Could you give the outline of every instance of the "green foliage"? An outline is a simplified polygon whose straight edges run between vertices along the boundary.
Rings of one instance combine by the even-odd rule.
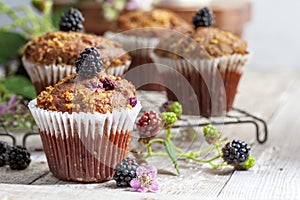
[[[26,42],[27,40],[21,34],[9,31],[1,30],[0,31],[0,64],[3,64],[16,57],[22,47]]]
[[[32,84],[28,79],[22,76],[11,76],[9,77],[8,77],[0,79],[0,92],[2,95],[3,96],[12,96],[9,94],[14,94],[21,95],[23,98],[28,99],[34,99],[36,96],[36,92],[33,85]]]
[[[179,176],[180,174],[180,173],[178,165],[177,157],[174,149],[171,143],[169,143],[166,139],[165,141],[164,139],[163,144],[165,148],[165,150],[169,156],[173,163],[176,170],[178,174]]]
[[[252,156],[250,155],[247,160],[248,161],[245,161],[241,166],[240,165],[241,169],[247,170],[251,168],[255,165],[256,159]]]

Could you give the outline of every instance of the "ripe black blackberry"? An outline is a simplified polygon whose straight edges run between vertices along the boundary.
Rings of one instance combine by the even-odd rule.
[[[0,157],[0,167],[4,166],[6,163],[6,155],[5,154],[1,154]]]
[[[76,71],[80,76],[86,77],[90,77],[95,76],[101,71],[101,67],[103,63],[101,59],[101,57],[98,51],[95,47],[90,47],[92,48],[87,48],[82,52],[80,54],[77,60],[75,61]]]
[[[136,161],[128,157],[129,158],[124,158],[121,162],[117,164],[114,170],[114,176],[113,178],[116,182],[118,187],[129,187],[130,185],[130,181],[134,178],[136,177],[136,169],[137,169],[139,165],[136,162]]]
[[[6,153],[8,149],[8,144],[6,142],[0,141],[0,167],[4,166],[6,163]]]
[[[208,9],[210,8],[205,7],[201,9],[194,15],[192,20],[195,27],[195,28],[202,27],[210,27],[214,25],[214,18],[212,12]]]
[[[83,32],[84,26],[83,28],[83,24],[84,18],[79,10],[72,8],[65,13],[62,16],[59,23],[59,29],[66,32],[68,31]]]
[[[21,170],[26,169],[29,165],[31,161],[30,154],[25,147],[18,146],[14,146],[12,147],[11,147],[8,153],[8,163],[11,169],[14,170]]]
[[[141,117],[136,124],[137,128],[138,129],[140,138],[139,141],[144,143],[147,144],[150,139],[156,137],[157,134],[160,128],[162,123],[162,119],[157,115],[155,111],[151,110],[149,111],[144,113]]]
[[[228,143],[222,148],[222,152],[223,156],[222,157],[224,161],[228,164],[235,166],[237,168],[241,165],[246,161],[248,160],[249,155],[250,151],[250,147],[248,146],[246,142],[238,140],[233,140],[233,141]]]
[[[0,154],[6,153],[8,149],[8,145],[7,142],[0,141]]]

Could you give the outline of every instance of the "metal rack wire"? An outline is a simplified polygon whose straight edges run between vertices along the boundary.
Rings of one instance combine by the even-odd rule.
[[[268,130],[267,123],[262,119],[248,112],[241,109],[235,108],[233,108],[231,112],[227,113],[224,119],[225,120],[221,122],[215,121],[212,119],[208,122],[198,123],[192,124],[194,123],[182,124],[173,126],[173,128],[195,127],[201,127],[205,126],[209,124],[220,125],[233,125],[246,124],[250,124],[254,125],[256,133],[256,140],[261,144],[266,142],[268,138]],[[2,127],[2,131],[0,131],[0,136],[3,136],[10,137],[14,146],[16,143],[16,138],[13,133],[9,132],[4,125],[3,121],[1,119],[0,121],[0,126]],[[26,142],[28,138],[29,137],[35,135],[39,135],[39,132],[37,130],[33,130],[24,134],[22,141],[23,146],[26,146]]]

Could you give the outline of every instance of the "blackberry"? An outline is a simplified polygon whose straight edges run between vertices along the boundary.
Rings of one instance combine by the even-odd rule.
[[[246,142],[238,140],[233,140],[233,141],[228,143],[222,148],[222,152],[223,156],[222,157],[224,161],[228,164],[232,165],[237,168],[243,164],[244,162],[248,160],[250,149]]]
[[[161,108],[160,106],[160,111],[163,112],[169,112],[170,111],[169,108],[173,103],[175,101],[170,100],[162,104]]]
[[[26,169],[29,165],[31,161],[30,154],[25,147],[17,146],[12,146],[8,153],[8,163],[11,169],[14,170],[21,170]]]
[[[0,167],[4,166],[6,163],[6,155],[4,153],[0,155]]]
[[[161,112],[174,112],[176,114],[177,118],[180,118],[182,114],[182,106],[179,102],[175,101],[170,101],[172,100],[165,102],[160,109]]]
[[[171,112],[165,112],[161,113],[161,118],[164,120],[165,124],[164,123],[165,128],[170,128],[172,125],[173,124],[177,121],[177,117],[175,113]]]
[[[114,84],[109,78],[105,77],[106,78],[102,81],[104,89],[106,90],[104,91],[113,90],[115,89],[115,85]]]
[[[90,77],[95,76],[101,71],[101,67],[103,63],[101,59],[101,57],[98,51],[95,47],[90,47],[92,48],[87,48],[82,52],[80,54],[77,60],[75,61],[76,71],[80,76],[86,77]]]
[[[140,136],[139,142],[144,142],[142,143],[147,144],[149,140],[155,137],[156,137],[162,123],[162,119],[157,115],[155,111],[151,110],[150,111],[144,112],[144,113],[141,117],[136,124],[137,128],[139,132],[139,136]]]
[[[4,166],[6,163],[6,154],[9,147],[8,146],[7,142],[0,141],[0,167]]]
[[[169,108],[169,111],[175,113],[178,119],[179,118],[180,118],[182,114],[182,105],[178,102],[176,101],[172,103]]]
[[[72,8],[71,9],[64,13],[61,18],[59,24],[59,29],[62,31],[68,32],[69,31],[79,32],[83,32],[83,28],[84,30],[83,24],[84,18],[79,10]]]
[[[7,142],[0,141],[0,154],[6,153],[8,149],[8,145]]]
[[[138,167],[138,165],[135,160],[132,159],[128,157],[129,158],[124,158],[121,162],[117,164],[114,170],[114,174],[113,178],[116,182],[118,187],[129,187],[130,185],[131,180],[134,178],[136,178],[136,170]]]
[[[219,140],[221,135],[217,129],[217,128],[213,126],[210,124],[208,125],[206,125],[203,129],[204,137],[208,144],[214,144]]]
[[[137,101],[136,97],[130,97],[129,100],[129,104],[133,107],[135,107],[137,103]]]
[[[199,27],[210,27],[214,25],[214,18],[212,12],[208,9],[210,8],[205,7],[201,9],[194,15],[192,20],[195,27],[195,29]]]

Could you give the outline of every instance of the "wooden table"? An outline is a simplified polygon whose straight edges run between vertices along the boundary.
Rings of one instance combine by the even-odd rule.
[[[300,70],[261,70],[247,69],[239,87],[240,91],[236,100],[236,106],[242,108],[267,120],[270,132],[268,142],[262,145],[257,143],[254,137],[254,129],[250,126],[245,125],[239,126],[224,127],[222,136],[245,140],[252,145],[252,153],[257,159],[256,166],[248,171],[235,171],[230,168],[224,168],[217,170],[212,170],[208,166],[182,160],[178,161],[183,175],[178,176],[163,174],[158,174],[158,180],[160,184],[160,191],[156,193],[141,193],[133,192],[128,188],[122,189],[116,188],[114,181],[97,184],[78,184],[60,181],[50,174],[43,152],[32,152],[33,161],[29,168],[23,171],[11,171],[6,168],[0,168],[0,199],[12,200],[19,199],[51,199],[59,197],[63,199],[115,199],[119,198],[126,199],[211,199],[295,199],[300,197],[300,137],[299,133],[300,123],[299,119],[300,107],[299,103],[300,95]],[[150,92],[139,92],[139,97],[142,101],[145,109],[155,107],[165,101],[164,93],[158,92]],[[38,138],[32,138],[28,146],[36,147],[40,145]],[[175,172],[171,165],[163,165],[165,171]],[[158,159],[150,159],[151,164],[162,161]],[[199,138],[198,145],[202,144],[203,138]]]

